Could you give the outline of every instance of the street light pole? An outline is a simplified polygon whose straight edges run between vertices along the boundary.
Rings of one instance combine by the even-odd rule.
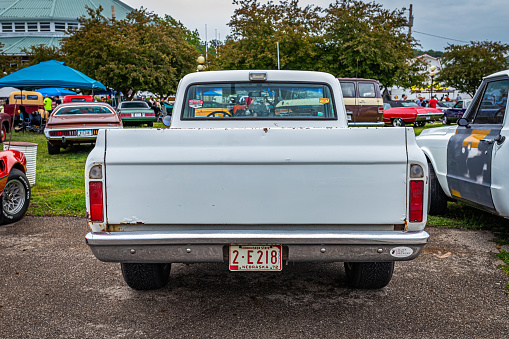
[[[434,83],[433,80],[436,73],[434,72],[436,68],[435,66],[431,66],[430,71],[431,80],[430,91],[430,101],[433,97],[433,87]]]

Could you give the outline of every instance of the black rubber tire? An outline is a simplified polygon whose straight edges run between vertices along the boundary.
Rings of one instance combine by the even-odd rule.
[[[6,124],[2,124],[1,130],[0,133],[1,143],[5,142],[7,138],[8,130],[8,126],[7,128]]]
[[[442,215],[446,212],[447,208],[447,197],[441,187],[433,167],[431,163],[428,161],[429,175],[429,183],[428,206],[428,214],[433,215]]]
[[[153,127],[153,122],[148,122],[147,125],[149,127]]]
[[[121,268],[123,277],[128,286],[137,290],[148,290],[163,288],[168,282],[171,267],[171,263],[121,263]]]
[[[346,275],[347,283],[349,287],[359,289],[379,289],[388,285],[392,277],[394,269],[394,261],[389,262],[345,262],[344,264]]]
[[[24,173],[17,169],[13,168],[10,172],[2,195],[2,211],[3,223],[7,224],[15,222],[21,219],[25,214],[30,203],[31,191],[28,179]]]
[[[58,145],[54,145],[56,146],[51,145],[49,141],[47,141],[48,154],[52,155],[60,153],[60,146]]]
[[[401,127],[405,126],[405,123],[403,119],[399,118],[394,118],[392,121],[392,125],[395,127]]]

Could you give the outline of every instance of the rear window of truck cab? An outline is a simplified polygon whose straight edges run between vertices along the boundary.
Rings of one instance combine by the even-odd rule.
[[[234,82],[236,83],[198,84],[191,85],[187,88],[181,120],[208,119],[224,118],[229,119],[317,119],[337,119],[334,109],[330,88],[323,84],[304,84],[267,82],[259,83],[246,83]]]

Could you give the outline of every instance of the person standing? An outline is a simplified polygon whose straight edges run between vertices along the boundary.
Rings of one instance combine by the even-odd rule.
[[[432,97],[429,101],[429,107],[432,108],[436,108],[438,101],[435,95],[434,97]]]
[[[43,101],[44,105],[45,115],[45,119],[47,119],[51,113],[53,109],[52,108],[52,103],[53,103],[51,99],[48,95],[45,95],[45,97]]]
[[[401,101],[407,101],[407,95],[405,94],[403,94],[401,98]]]
[[[56,106],[60,105],[62,103],[59,97],[59,95],[56,95],[55,98],[54,103],[55,101]]]
[[[421,106],[421,102],[420,97],[417,97],[416,101],[415,101],[417,105]]]

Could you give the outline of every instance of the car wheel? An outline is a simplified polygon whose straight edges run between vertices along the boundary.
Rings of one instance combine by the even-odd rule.
[[[405,126],[405,123],[403,119],[399,118],[396,118],[392,120],[392,125],[395,127],[401,127]]]
[[[17,169],[13,168],[9,174],[7,181],[2,194],[2,215],[4,223],[11,223],[20,220],[25,214],[29,205],[31,193],[30,185],[26,176],[23,172]]]
[[[389,262],[345,262],[344,264],[348,286],[352,288],[365,289],[379,289],[388,285],[392,277],[394,269],[394,261]]]
[[[165,287],[168,281],[171,268],[171,263],[121,263],[121,268],[123,277],[128,286],[137,290],[150,290]]]
[[[60,151],[60,146],[58,145],[54,145],[56,146],[51,145],[49,141],[47,141],[48,154],[49,153],[51,155],[58,154]]]
[[[153,127],[153,122],[148,122],[147,125],[149,127]]]
[[[433,215],[441,215],[445,213],[447,209],[447,197],[441,187],[433,167],[431,163],[428,161],[429,175],[429,180],[428,209],[428,214]]]
[[[5,124],[2,124],[1,130],[0,133],[1,141],[2,143],[6,141],[7,135],[8,131],[7,133],[7,128]]]

